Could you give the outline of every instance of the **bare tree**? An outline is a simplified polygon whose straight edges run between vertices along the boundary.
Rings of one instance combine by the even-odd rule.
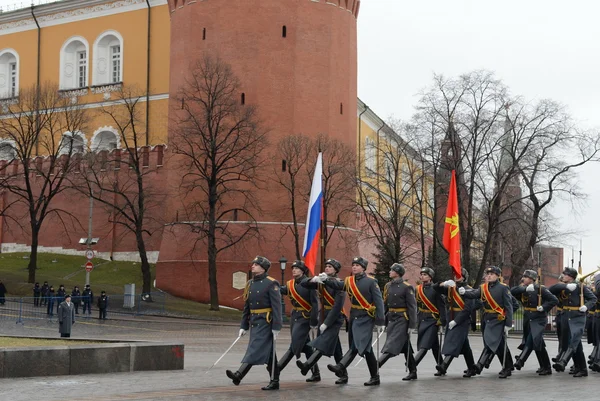
[[[54,199],[68,188],[65,181],[70,172],[80,167],[80,153],[83,149],[83,132],[87,126],[88,116],[77,100],[59,92],[58,87],[50,82],[40,87],[33,87],[22,90],[14,102],[5,106],[4,114],[0,118],[0,137],[2,141],[2,153],[9,162],[0,164],[0,190],[8,193],[10,201],[4,207],[3,214],[9,216],[16,221],[21,220],[20,213],[25,212],[31,234],[31,249],[28,270],[28,283],[35,283],[39,235],[45,221],[51,217],[61,222],[65,231],[68,219],[73,225],[78,223],[73,214],[68,210],[54,206]]]
[[[229,65],[217,57],[207,55],[192,66],[185,84],[178,90],[182,108],[178,111],[172,145],[183,165],[182,189],[186,191],[188,201],[186,207],[187,219],[199,235],[198,241],[206,241],[208,265],[211,310],[219,310],[217,279],[217,257],[219,253],[237,244],[249,235],[257,233],[257,227],[253,213],[260,207],[254,196],[259,169],[265,164],[260,152],[267,146],[266,132],[260,127],[255,106],[240,103],[240,85]],[[239,219],[248,222],[242,226],[238,224],[236,230],[231,229],[231,222]]]
[[[109,213],[111,221],[135,236],[137,248],[141,262],[143,300],[151,300],[152,279],[147,253],[146,240],[160,226],[150,216],[157,214],[151,211],[163,203],[165,194],[151,184],[157,171],[155,166],[151,168],[149,164],[149,148],[144,146],[146,134],[145,129],[145,112],[141,92],[134,88],[124,88],[114,93],[116,100],[101,108],[100,113],[108,119],[118,132],[118,138],[101,138],[94,144],[87,158],[88,162],[83,175],[84,185],[76,181],[73,186],[84,194],[101,203]],[[121,145],[117,149],[117,140]]]

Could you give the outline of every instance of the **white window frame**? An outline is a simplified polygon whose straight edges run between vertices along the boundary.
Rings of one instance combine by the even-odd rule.
[[[116,141],[116,149],[120,149],[120,136],[118,131],[114,128],[110,126],[105,126],[97,129],[93,134],[91,140],[91,152],[97,152],[106,150],[110,151],[114,149],[109,149],[104,146],[101,146],[100,139],[100,135],[104,132],[108,132],[112,133],[115,137]]]
[[[89,45],[86,39],[80,36],[73,36],[63,43],[60,53],[59,85],[61,90],[72,89],[77,89],[89,87],[89,57],[90,53],[89,49]],[[80,87],[80,71],[79,67],[84,63],[80,63],[79,55],[85,51],[85,70],[84,85]]]
[[[99,35],[96,39],[93,45],[93,70],[92,86],[107,85],[113,85],[123,82],[124,50],[124,41],[122,35],[118,32],[114,30],[107,30]],[[119,47],[118,60],[113,59],[113,49],[117,46]],[[115,62],[118,63],[118,80],[115,82],[115,75],[114,66]]]
[[[87,145],[87,139],[84,133],[80,131],[76,131],[75,133],[69,132],[64,133],[61,139],[60,148],[58,153],[59,157],[60,155],[69,154],[68,147],[64,147],[64,142],[65,138],[71,138],[76,137],[81,138],[82,142],[82,148],[81,152],[75,151],[75,150],[71,152],[71,155],[80,154],[86,153]]]
[[[365,166],[367,173],[377,173],[376,168],[376,154],[375,141],[371,138],[367,136],[365,139]]]
[[[16,150],[15,141],[10,139],[0,139],[0,148],[3,147],[7,145],[11,147],[13,151],[13,157],[11,158],[4,158],[1,152],[0,153],[0,160],[7,161],[9,162],[17,158],[17,154]]]
[[[17,97],[19,93],[19,73],[20,65],[18,53],[13,49],[4,49],[0,51],[0,99],[5,99]],[[15,66],[15,71],[11,70],[13,63]]]

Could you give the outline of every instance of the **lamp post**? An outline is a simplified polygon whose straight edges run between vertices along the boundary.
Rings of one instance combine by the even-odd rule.
[[[286,267],[287,260],[283,255],[279,260],[281,271],[281,281],[280,285],[285,285],[285,280],[284,275]],[[281,296],[282,317],[282,321],[286,319],[285,310],[285,304],[283,296]]]

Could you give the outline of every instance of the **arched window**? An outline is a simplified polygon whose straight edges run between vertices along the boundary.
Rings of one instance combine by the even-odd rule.
[[[9,140],[0,140],[0,160],[10,161],[16,158],[16,150],[14,144],[14,142]]]
[[[78,36],[68,39],[63,45],[60,56],[60,89],[71,89],[84,88],[88,86],[89,62],[89,49],[88,42],[83,38]]]
[[[68,132],[63,135],[59,151],[59,155],[68,154],[74,155],[75,154],[84,153],[86,140],[84,135],[80,132],[72,133]]]
[[[5,49],[0,52],[0,98],[4,99],[11,98],[18,96],[19,86],[19,58],[17,53],[11,49]]]
[[[110,30],[103,33],[97,38],[94,44],[94,51],[93,56],[94,60],[93,67],[93,85],[103,85],[119,83],[123,81],[123,38],[118,32]]]
[[[110,151],[115,149],[119,147],[119,143],[117,134],[111,129],[99,129],[94,135],[92,139],[92,152],[98,152],[106,150]]]

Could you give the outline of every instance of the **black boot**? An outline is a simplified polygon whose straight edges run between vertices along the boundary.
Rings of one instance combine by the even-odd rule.
[[[516,357],[516,363],[515,361],[514,366],[517,370],[521,370],[532,351],[531,347],[525,346],[522,351],[520,355]]]
[[[544,348],[540,351],[535,351],[538,356],[540,364],[540,369],[538,373],[541,376],[551,375],[552,373],[552,368],[549,356],[546,349]]]
[[[492,359],[494,354],[486,347],[485,347],[478,361],[474,366],[474,370],[476,374],[480,374],[486,365],[486,363],[491,354]],[[489,367],[489,364],[486,366]]]
[[[378,362],[379,367],[381,368],[392,356],[391,354],[387,353],[382,353]]]
[[[409,374],[403,378],[401,379],[404,381],[416,380],[417,378],[417,366],[415,362],[415,359],[410,351],[409,352],[407,360],[407,366],[409,370]]]
[[[263,390],[278,390],[279,388],[279,380],[271,380],[267,386],[260,388]]]
[[[235,372],[230,371],[232,370],[226,370],[226,375],[232,380],[234,385],[239,385],[241,381],[248,372],[250,369],[252,365],[246,363],[242,363],[241,367]]]
[[[348,350],[339,363],[335,365],[330,364],[326,365],[329,370],[336,374],[338,378],[346,377],[346,383],[347,381],[347,366],[353,361],[357,354],[357,350]],[[340,384],[342,383],[337,383]]]
[[[314,365],[312,368],[312,373],[311,377],[306,379],[306,382],[317,382],[321,381],[320,371],[318,366],[319,365],[315,364]]]
[[[418,366],[426,354],[428,350],[426,349],[419,349],[415,355],[414,356],[415,366]]]
[[[380,384],[380,379],[378,371],[378,362],[373,352],[365,353],[365,358],[369,371],[370,375],[370,379],[363,384],[366,386],[374,386]]]
[[[287,365],[290,362],[294,355],[292,351],[291,350],[287,350],[285,354],[283,356],[278,362],[278,367],[279,371],[282,371]]]
[[[435,376],[442,376],[446,375],[447,370],[454,357],[449,355],[447,355],[444,359],[442,363],[438,365],[436,365],[436,368],[438,372],[433,375]]]
[[[321,358],[322,354],[320,351],[316,351],[312,353],[312,355],[307,359],[306,363],[303,363],[299,360],[296,361],[297,366],[300,368],[301,372],[302,375],[305,376],[317,362],[320,358]]]
[[[553,364],[553,368],[558,372],[563,372],[565,369],[574,352],[572,348],[570,347],[565,350],[565,351],[562,355],[561,359],[555,363]]]

